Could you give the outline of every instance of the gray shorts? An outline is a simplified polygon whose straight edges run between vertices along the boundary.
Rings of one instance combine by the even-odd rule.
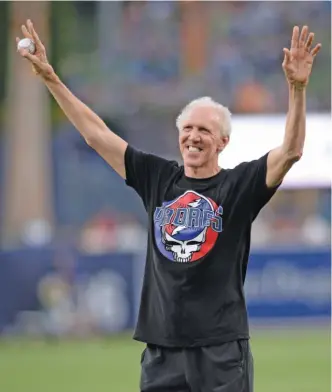
[[[253,359],[248,340],[238,340],[215,346],[188,348],[168,348],[151,345],[147,345],[142,354],[141,363],[141,375],[140,388],[141,392],[222,392],[253,392]]]

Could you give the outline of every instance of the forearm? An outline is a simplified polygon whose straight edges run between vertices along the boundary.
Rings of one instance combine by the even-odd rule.
[[[97,136],[97,133],[104,130],[107,131],[106,125],[100,117],[96,114],[86,105],[75,96],[61,81],[58,76],[54,74],[52,78],[43,81],[69,120],[81,134],[88,144],[91,144]]]
[[[286,155],[288,157],[293,160],[297,160],[301,158],[303,150],[305,138],[306,118],[306,88],[289,85],[289,109],[288,111],[286,125],[284,138],[282,146],[283,151]]]

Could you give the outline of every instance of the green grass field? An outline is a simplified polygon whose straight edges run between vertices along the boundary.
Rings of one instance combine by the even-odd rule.
[[[138,391],[139,371],[139,361],[143,345],[131,340],[130,336],[121,336],[102,341],[79,342],[75,341],[56,343],[34,342],[23,340],[0,341],[0,392],[131,392]],[[328,329],[318,329],[311,331],[290,330],[275,332],[261,331],[252,333],[251,343],[255,361],[255,392],[330,392],[330,334]]]

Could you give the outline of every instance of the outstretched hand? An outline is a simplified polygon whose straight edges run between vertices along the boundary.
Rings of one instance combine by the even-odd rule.
[[[46,52],[45,48],[41,41],[32,24],[31,20],[27,20],[26,25],[22,25],[21,29],[23,34],[24,38],[28,38],[32,40],[35,44],[36,50],[34,54],[30,54],[28,50],[24,49],[18,49],[19,54],[26,59],[31,63],[33,72],[37,75],[39,75],[45,80],[49,79],[54,75],[54,71],[52,67],[49,63],[47,59]],[[16,43],[20,42],[20,38],[16,37]]]
[[[311,73],[314,60],[321,48],[321,43],[317,44],[312,50],[311,48],[314,37],[314,33],[310,32],[308,36],[308,26],[304,26],[302,29],[301,34],[298,26],[293,27],[293,32],[290,50],[286,48],[283,49],[284,55],[284,59],[282,65],[286,78],[290,84],[303,87],[307,85]]]

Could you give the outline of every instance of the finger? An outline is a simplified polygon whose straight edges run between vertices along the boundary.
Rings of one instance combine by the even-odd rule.
[[[27,58],[27,54],[29,54],[28,50],[21,48],[20,48],[17,50],[19,54],[23,57]]]
[[[306,40],[308,31],[308,26],[304,26],[302,29],[299,41],[299,47],[303,48],[305,45]]]
[[[22,25],[21,28],[23,34],[25,38],[28,38],[33,39],[32,36],[27,29],[28,28],[24,25]]]
[[[298,48],[299,34],[299,28],[298,26],[294,26],[293,31],[291,43],[291,48]]]
[[[16,37],[16,43],[18,44],[20,40],[20,38],[18,37]]]
[[[291,59],[291,54],[289,50],[290,49],[284,48],[283,50],[284,56],[283,65],[285,65],[289,63]]]
[[[314,33],[311,32],[308,37],[307,41],[305,45],[305,49],[309,52],[310,52],[311,47],[314,37]]]
[[[43,45],[40,39],[33,26],[33,24],[31,20],[29,19],[27,22],[28,27],[29,25],[29,29],[31,32],[31,34],[35,43],[37,47],[37,48],[41,49],[43,46]]]
[[[311,55],[314,57],[317,55],[320,50],[322,46],[320,43],[318,44],[317,44],[311,52]]]
[[[29,19],[27,19],[26,24],[27,29],[31,36],[33,36],[33,34],[31,26],[31,20]]]

